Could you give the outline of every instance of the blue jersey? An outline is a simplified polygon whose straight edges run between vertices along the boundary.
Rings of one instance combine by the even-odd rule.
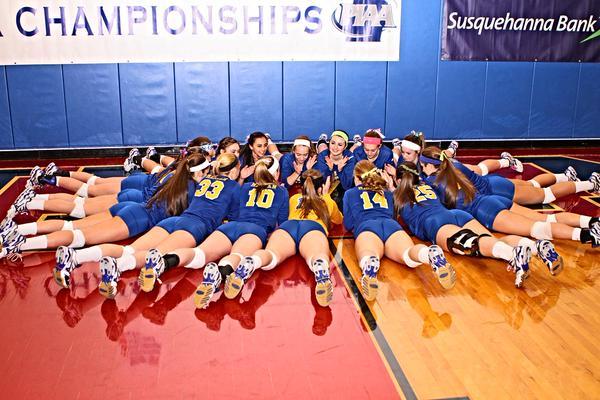
[[[344,225],[347,230],[353,230],[364,222],[376,219],[393,219],[393,196],[391,192],[385,191],[381,194],[373,191],[365,190],[361,185],[345,192],[343,200],[343,219]]]
[[[477,191],[482,194],[489,194],[489,185],[488,180],[484,177],[475,173],[463,164],[456,160],[452,160],[454,165],[458,170],[464,174],[467,179],[472,183]]]
[[[330,154],[329,150],[325,150],[318,155],[317,162],[314,168],[320,171],[325,179],[328,177],[333,175],[338,177],[343,189],[347,190],[353,186],[353,172],[356,161],[352,152],[345,150],[342,152],[343,157],[348,157],[348,161],[341,171],[339,171],[338,166],[334,164],[333,170],[330,170],[325,159]]]
[[[147,211],[149,215],[153,225],[155,225],[159,222],[171,216],[168,212],[168,208],[166,202],[154,202],[150,207],[146,207]],[[191,204],[193,200],[196,189],[196,182],[190,179],[188,182],[188,209]]]
[[[143,197],[144,202],[148,201],[160,187],[170,179],[174,174],[174,172],[168,172],[164,170],[158,173],[148,175],[142,189]]]
[[[295,160],[295,155],[292,152],[284,154],[279,160],[280,166],[280,181],[287,187],[292,186],[288,184],[287,179],[295,170],[293,164]],[[306,171],[306,161],[302,167],[302,172]]]
[[[271,185],[265,189],[257,196],[256,183],[245,183],[241,188],[239,200],[239,215],[236,221],[253,223],[265,228],[268,234],[272,232],[276,225],[280,225],[288,219],[289,209],[289,195],[286,189],[277,185]]]
[[[180,216],[185,217],[193,217],[202,220],[211,231],[221,224],[223,219],[234,220],[238,217],[239,211],[239,202],[240,188],[239,184],[235,181],[223,176],[216,177],[212,176],[203,178],[196,186],[193,198],[186,211]]]
[[[414,187],[416,203],[411,205],[406,203],[400,210],[400,215],[414,235],[422,239],[429,237],[426,227],[426,220],[431,217],[448,211],[440,201],[434,189],[429,185],[424,183]]]
[[[383,170],[386,164],[394,166],[397,165],[395,164],[392,150],[382,144],[379,153],[377,157],[373,162],[377,168]],[[363,147],[362,145],[354,150],[354,154],[356,162],[368,159]]]

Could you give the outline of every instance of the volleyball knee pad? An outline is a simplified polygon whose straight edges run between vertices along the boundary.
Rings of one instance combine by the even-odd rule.
[[[206,262],[206,257],[204,251],[199,248],[195,248],[193,249],[194,253],[194,256],[192,260],[186,265],[185,266],[186,268],[197,269],[204,267],[204,266]]]
[[[150,173],[153,174],[155,174],[161,171],[164,168],[160,165],[155,166],[153,169],[152,169]]]
[[[85,199],[82,197],[76,197],[74,201],[74,206],[73,210],[68,214],[71,216],[77,218],[82,218],[86,216],[85,210],[84,207]]]
[[[479,255],[479,240],[480,236],[476,234],[476,233],[469,229],[461,229],[451,236],[447,238],[446,244],[449,250],[455,254],[471,256],[475,256]]]
[[[531,236],[536,239],[541,240],[543,239],[550,240],[553,238],[552,234],[551,223],[538,221],[538,222],[533,223],[531,230]]]
[[[95,185],[95,183],[98,178],[98,177],[94,175],[92,176],[88,179],[86,183],[88,186]]]
[[[126,246],[124,246],[122,251],[124,256],[126,254],[133,255],[134,255],[136,251],[132,246],[128,245]]]
[[[527,181],[531,183],[533,187],[540,188],[541,188],[541,186],[539,182],[538,182],[534,179],[529,179],[531,180]]]
[[[278,265],[278,258],[275,253],[270,250],[266,250],[267,252],[271,254],[272,258],[271,262],[262,268],[262,269],[266,270],[270,270],[274,268]]]
[[[69,247],[76,248],[80,248],[84,246],[85,244],[85,237],[82,231],[80,230],[73,230],[73,238],[72,242],[67,246]]]
[[[74,229],[73,222],[71,221],[65,221],[62,226],[61,230],[66,231],[73,231]]]
[[[547,204],[552,202],[552,201],[556,200],[556,196],[555,196],[550,188],[543,188],[544,196],[543,204]]]
[[[75,194],[78,196],[83,197],[88,197],[88,185],[84,183],[77,191]]]
[[[481,170],[481,175],[484,176],[489,174],[489,170],[487,166],[482,162],[477,165]]]
[[[402,258],[405,264],[411,268],[415,268],[422,264],[421,263],[417,261],[412,260],[410,256],[409,257],[410,248],[409,248],[403,253]]]

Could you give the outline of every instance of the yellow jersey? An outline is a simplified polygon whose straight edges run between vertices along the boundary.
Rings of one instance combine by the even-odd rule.
[[[304,219],[302,216],[300,206],[302,198],[302,194],[296,194],[291,197],[289,203],[289,220],[312,220],[320,224],[324,228],[326,233],[328,233],[328,228],[323,221],[319,219],[315,212],[311,211]],[[343,216],[335,202],[331,198],[329,194],[321,196],[325,202],[330,218],[330,222],[334,224],[341,224],[343,221]]]

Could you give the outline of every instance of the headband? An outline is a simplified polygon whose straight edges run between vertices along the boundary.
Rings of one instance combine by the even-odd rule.
[[[382,139],[381,138],[369,137],[365,136],[363,139],[363,143],[366,144],[370,144],[379,145],[382,143]]]
[[[349,140],[348,138],[348,135],[344,132],[339,130],[335,130],[331,135],[331,137],[336,136],[338,136],[342,138],[347,144]]]
[[[377,168],[376,167],[360,175],[361,180],[363,180],[369,175],[375,172],[377,172]]]
[[[443,159],[443,156],[440,156],[440,159],[436,159],[427,157],[426,156],[420,155],[420,157],[419,158],[421,162],[428,163],[436,166],[441,164]]]
[[[419,174],[416,170],[409,167],[403,164],[400,164],[401,168],[410,173],[411,173],[416,176],[419,176]]]
[[[295,139],[293,143],[293,146],[302,145],[300,146],[305,146],[310,148],[311,144],[312,143],[308,140],[304,139]]]
[[[421,146],[413,142],[406,140],[402,140],[401,145],[401,147],[405,147],[411,150],[417,151],[418,153],[421,149]]]
[[[273,161],[273,165],[272,163],[271,167],[267,167],[269,173],[273,176],[275,176],[276,173],[279,168],[279,164],[278,160],[274,157],[272,157]],[[266,167],[267,159],[265,158],[263,159],[258,160],[256,164],[261,163],[265,165]]]
[[[207,159],[202,163],[198,165],[191,167],[190,170],[192,172],[196,172],[204,170],[206,168],[211,165],[211,164],[210,160]]]

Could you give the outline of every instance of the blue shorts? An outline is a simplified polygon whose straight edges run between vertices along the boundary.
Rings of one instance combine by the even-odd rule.
[[[297,253],[299,250],[299,246],[300,242],[305,235],[313,230],[317,230],[321,232],[325,235],[327,235],[322,225],[314,221],[310,220],[289,220],[281,224],[279,228],[287,232],[291,236],[295,243]]]
[[[227,223],[223,224],[216,229],[223,233],[230,240],[232,244],[236,241],[242,236],[247,234],[251,234],[257,236],[261,241],[264,248],[267,238],[267,234],[266,229],[256,224],[248,222],[231,221]]]
[[[192,235],[198,246],[209,234],[209,229],[202,220],[188,215],[184,217],[178,216],[166,218],[157,224],[156,226],[163,228],[170,234],[180,230],[187,232]]]
[[[515,189],[515,184],[508,179],[501,176],[495,175],[489,175],[485,177],[487,178],[489,185],[489,195],[496,195],[504,197],[512,201],[514,199]]]
[[[491,230],[493,229],[493,224],[498,214],[504,210],[509,210],[512,206],[513,202],[505,197],[494,195],[487,196],[483,195],[477,195],[473,202],[465,206],[463,210],[475,217],[482,225]]]
[[[153,226],[152,220],[147,208],[142,204],[134,202],[122,202],[114,205],[109,209],[111,216],[121,218],[127,226],[130,237],[138,235],[151,229]]]
[[[371,232],[375,234],[385,243],[391,235],[399,231],[403,230],[399,223],[393,219],[385,218],[377,218],[379,219],[368,220],[363,222],[356,227],[353,231],[354,237],[356,238],[363,232],[367,231]]]
[[[144,188],[149,175],[144,173],[138,173],[129,176],[122,180],[120,187],[121,191],[128,189],[135,189],[140,191]]]
[[[142,203],[144,202],[144,198],[143,194],[140,190],[134,189],[124,189],[126,190],[121,190],[117,195],[117,199],[119,203],[122,202],[127,202],[127,201],[131,202]]]
[[[420,237],[420,239],[425,240],[429,242],[436,243],[436,236],[440,228],[445,225],[455,225],[462,227],[475,218],[465,211],[455,209],[453,210],[449,210],[436,212],[426,218],[423,223],[422,231],[425,237]]]

